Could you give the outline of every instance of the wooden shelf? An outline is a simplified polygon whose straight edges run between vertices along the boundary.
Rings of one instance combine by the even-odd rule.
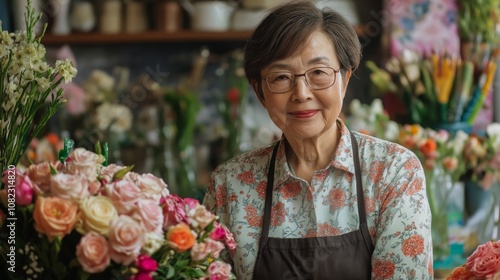
[[[42,42],[45,45],[82,44],[118,44],[129,43],[133,44],[163,42],[205,42],[228,41],[233,41],[235,42],[247,40],[251,35],[253,31],[234,31],[212,32],[185,30],[187,31],[170,32],[154,31],[150,31],[132,34],[125,33],[119,34],[87,33],[78,33],[67,35],[57,35],[47,34],[43,37]],[[364,33],[364,26],[355,26],[356,33],[360,35]]]
[[[110,44],[133,43],[175,42],[186,42],[201,41],[205,42],[220,41],[244,41],[251,36],[252,31],[233,31],[215,32],[193,31],[163,32],[159,31],[149,31],[145,32],[130,34],[125,33],[121,34],[86,33],[79,33],[67,35],[57,35],[47,34],[43,37],[42,42],[45,45],[79,44]]]

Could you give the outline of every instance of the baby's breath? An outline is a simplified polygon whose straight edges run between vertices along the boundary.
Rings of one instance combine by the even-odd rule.
[[[26,30],[11,33],[4,31],[0,24],[0,135],[0,171],[4,170],[8,165],[17,164],[32,140],[40,131],[65,101],[62,93],[61,82],[68,83],[76,76],[77,71],[70,60],[57,61],[54,68],[45,62],[46,48],[40,43],[44,33],[38,38],[34,32],[35,25],[41,18],[42,14],[35,14],[35,10],[31,5],[31,1],[29,0],[25,15]]]

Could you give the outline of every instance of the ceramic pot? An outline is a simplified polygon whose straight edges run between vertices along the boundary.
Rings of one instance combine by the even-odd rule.
[[[183,21],[182,13],[182,9],[177,1],[168,1],[166,2],[159,2],[156,7],[156,24],[157,29],[162,31],[169,32],[173,32],[181,30]]]
[[[208,31],[225,31],[229,29],[230,25],[230,20],[236,5],[223,1],[204,1],[196,2],[192,3],[188,1],[183,1],[182,4],[191,17],[191,26],[193,30]]]
[[[25,17],[24,15],[26,11],[27,0],[17,0],[15,1],[10,1],[12,8],[13,14],[12,14],[14,25],[15,30],[26,30],[25,23]],[[37,15],[43,11],[42,4],[41,0],[32,0],[30,5],[34,8]],[[46,17],[42,17],[42,18],[36,25],[34,29],[35,33],[38,35],[41,33],[45,22],[46,22]]]
[[[69,16],[70,0],[50,0],[51,9],[50,10],[50,15],[53,19],[52,25],[50,30],[52,34],[61,35],[66,35],[71,32],[69,20]]]
[[[88,1],[78,1],[73,4],[73,6],[70,17],[70,23],[73,30],[81,32],[89,32],[94,28],[96,24],[96,20],[94,8],[92,3]]]
[[[146,11],[144,2],[136,1],[126,1],[125,4],[125,12],[124,31],[127,33],[137,33],[145,31],[148,29],[148,25],[146,17]]]
[[[99,29],[101,33],[115,34],[122,31],[122,2],[119,0],[109,0],[103,2],[100,17],[99,25]]]

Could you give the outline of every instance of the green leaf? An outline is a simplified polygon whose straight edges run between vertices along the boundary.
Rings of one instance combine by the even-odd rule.
[[[97,143],[95,145],[95,153],[101,155],[102,153],[100,142],[101,141],[97,141]]]
[[[167,279],[171,279],[175,274],[175,268],[171,266],[170,267],[169,265],[168,270],[166,277]]]
[[[57,173],[57,172],[52,165],[53,164],[49,164],[50,168],[50,171],[51,175],[56,175]]]
[[[130,165],[132,166],[126,166],[128,167],[118,170],[113,176],[112,181],[119,180],[121,180],[128,172],[134,168],[134,165]]]
[[[74,141],[68,138],[65,138],[64,141],[64,147],[63,149],[59,151],[58,155],[60,162],[64,164],[66,160],[74,146]]]
[[[108,143],[104,143],[103,145],[103,149],[102,154],[104,156],[105,160],[103,164],[103,166],[107,166],[109,163],[109,158]]]

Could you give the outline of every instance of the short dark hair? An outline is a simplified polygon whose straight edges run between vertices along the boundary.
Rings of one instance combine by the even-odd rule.
[[[256,28],[246,45],[244,55],[244,67],[247,78],[250,83],[258,82],[258,88],[260,92],[262,83],[260,71],[274,61],[287,58],[299,52],[311,34],[316,30],[322,31],[331,39],[340,63],[342,73],[349,69],[353,71],[357,69],[361,60],[362,48],[357,35],[351,23],[339,13],[331,9],[326,8],[321,10],[309,1],[294,1],[279,6],[271,11]],[[257,94],[262,95],[262,91]]]

